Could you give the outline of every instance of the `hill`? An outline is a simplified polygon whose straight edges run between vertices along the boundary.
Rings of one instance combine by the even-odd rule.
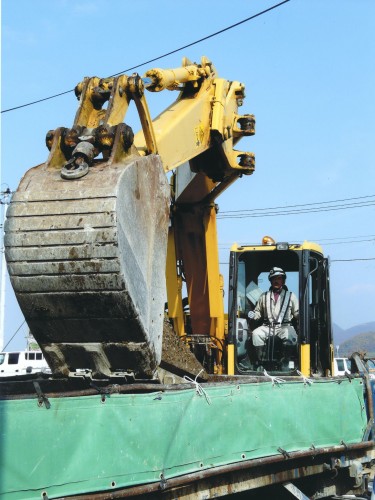
[[[344,342],[360,334],[367,333],[373,333],[375,338],[375,321],[372,322],[356,325],[346,330],[341,328],[337,324],[333,323],[333,332],[334,344],[335,346],[339,345],[341,351],[341,347]]]
[[[367,323],[356,325],[348,329],[343,329],[334,323],[333,326],[333,335],[335,351],[335,355],[337,355],[337,347],[339,347],[339,356],[346,356],[356,352],[366,352],[368,357],[375,357],[375,321]]]
[[[355,352],[365,352],[368,357],[375,357],[375,332],[369,332],[367,333],[363,333],[356,335],[350,339],[347,340],[340,345],[340,355],[349,355]]]

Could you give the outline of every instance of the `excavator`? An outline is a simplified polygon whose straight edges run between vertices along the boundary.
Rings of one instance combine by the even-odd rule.
[[[298,498],[326,498],[333,495],[364,494],[374,471],[374,384],[360,366],[352,377],[332,377],[333,353],[329,296],[329,265],[320,246],[312,242],[288,243],[265,237],[262,244],[231,247],[227,315],[224,311],[224,280],[219,267],[217,225],[217,197],[239,179],[255,172],[254,153],[233,149],[241,138],[255,134],[255,116],[237,112],[245,97],[245,86],[240,82],[219,78],[211,61],[204,56],[198,64],[184,58],[180,69],[150,69],[142,76],[135,74],[107,78],[87,77],[74,88],[79,103],[72,128],[60,127],[46,133],[47,161],[26,172],[11,200],[5,225],[5,252],[10,278],[22,312],[51,369],[52,374],[36,374],[0,381],[0,420],[2,431],[0,461],[0,493],[7,499],[44,498],[214,498],[244,492],[270,496],[267,488],[277,488]],[[287,351],[270,330],[262,356],[255,356],[249,313],[268,286],[267,274],[274,265],[283,269],[300,305],[297,345]],[[144,91],[157,92],[165,90],[178,91],[178,98],[155,118],[151,117]],[[141,127],[137,134],[124,120],[134,103]]]

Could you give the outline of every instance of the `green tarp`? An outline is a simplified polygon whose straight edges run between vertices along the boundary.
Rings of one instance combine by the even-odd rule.
[[[38,398],[0,401],[1,442],[0,471],[0,493],[7,499],[40,499],[44,491],[49,498],[111,489],[159,481],[161,473],[167,479],[172,477],[222,465],[278,454],[278,447],[287,451],[308,450],[313,444],[316,448],[361,442],[367,425],[362,379],[340,381],[288,382],[277,384],[271,382],[231,384],[205,386],[202,392],[193,388],[144,394],[113,394],[102,400],[102,395],[92,396],[50,398],[50,408],[36,404]]]

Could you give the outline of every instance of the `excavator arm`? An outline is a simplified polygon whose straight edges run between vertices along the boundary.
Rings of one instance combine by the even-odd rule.
[[[138,377],[152,377],[160,364],[165,302],[178,334],[184,335],[182,304],[182,280],[186,280],[193,334],[210,336],[222,342],[224,337],[222,283],[219,272],[216,227],[216,197],[239,177],[254,171],[254,156],[250,153],[236,151],[232,148],[242,136],[254,134],[254,119],[252,115],[238,116],[237,110],[244,97],[244,85],[217,78],[214,66],[203,57],[200,65],[185,60],[182,67],[175,70],[149,70],[143,79],[137,74],[104,79],[86,78],[74,89],[80,102],[73,125],[70,129],[62,127],[47,133],[46,143],[50,153],[46,162],[29,170],[21,181],[8,210],[5,244],[9,272],[16,295],[31,331],[56,375],[70,376],[80,369],[89,369],[94,378],[131,374]],[[180,90],[177,100],[155,119],[151,119],[144,93],[145,89],[156,92],[165,89]],[[129,105],[134,100],[143,130],[136,134],[124,122]],[[173,171],[171,187],[166,174]]]
[[[181,83],[185,84],[178,99],[153,121],[157,144],[166,170],[176,169],[172,184],[173,199],[169,235],[167,274],[168,314],[173,319],[175,331],[182,337],[187,336],[192,344],[200,343],[206,351],[212,346],[218,350],[215,371],[222,372],[222,360],[220,354],[223,350],[224,339],[223,280],[220,276],[216,222],[216,197],[242,175],[252,173],[254,169],[254,156],[250,153],[233,150],[234,146],[243,135],[254,135],[254,117],[250,115],[238,116],[238,108],[244,100],[244,86],[238,82],[230,82],[216,77],[216,71],[206,58],[202,58],[201,68],[184,61],[184,67],[176,71],[151,70],[146,73],[154,82],[149,90],[177,89]],[[190,327],[186,333],[181,290],[185,280],[188,296]],[[139,148],[144,147],[139,134],[134,138]]]

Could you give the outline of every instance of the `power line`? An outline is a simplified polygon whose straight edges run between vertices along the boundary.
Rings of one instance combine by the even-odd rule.
[[[370,257],[372,258],[362,258],[344,259],[333,259],[329,261],[331,262],[345,262],[362,261],[366,261],[375,260],[375,257]]]
[[[372,258],[362,258],[344,259],[330,259],[330,263],[337,262],[345,262],[364,261],[370,261],[375,260],[375,257],[370,257]],[[229,262],[219,262],[220,265],[229,265]]]
[[[294,215],[306,214],[322,212],[334,211],[368,207],[375,205],[375,199],[374,201],[365,203],[366,202],[355,203],[340,205],[334,205],[325,207],[319,206],[315,208],[304,209],[300,210],[291,210],[285,211],[281,210],[277,212],[272,211],[268,212],[264,211],[264,212],[255,214],[249,211],[239,212],[238,214],[228,215],[224,214],[222,215],[218,214],[217,218],[222,220],[226,219],[230,219],[239,218],[237,219],[246,218],[273,217],[279,216]]]
[[[361,238],[374,238],[375,236],[375,235],[371,234],[372,235],[364,235],[348,236],[344,237],[326,238],[325,239],[319,238],[315,239],[313,238],[310,240],[315,241],[321,241],[319,242],[328,241],[333,241],[350,239]]]
[[[277,206],[273,207],[259,208],[251,209],[251,211],[271,210],[291,208],[311,206],[315,205],[319,205],[349,201],[370,198],[374,198],[375,195],[368,195],[364,196],[354,197],[349,198],[333,200],[310,203],[307,203],[291,205]],[[224,211],[221,213],[225,214],[243,212],[249,211],[241,209],[243,210],[236,210]]]
[[[375,234],[371,234],[369,235],[358,235],[338,237],[328,238],[313,238],[309,237],[307,238],[309,241],[313,241],[318,243],[327,242],[339,242],[336,244],[345,244],[370,241],[375,241]],[[219,242],[219,245],[222,249],[229,248],[233,245],[233,241],[229,242]],[[259,245],[259,241],[257,242],[248,242],[242,246],[254,246]],[[299,238],[291,238],[287,241],[294,242],[299,241]],[[337,243],[324,243],[324,247],[325,246]],[[352,241],[337,241],[339,240],[354,240]],[[366,238],[364,239],[358,239],[360,238]]]
[[[145,62],[140,65],[123,71],[110,76],[116,76],[136,68],[150,63],[173,54],[177,52],[185,49],[197,44],[214,37],[236,27],[240,25],[245,23],[273,10],[290,1],[291,0],[285,0],[281,2],[245,19],[227,27],[214,33],[197,40],[179,48],[162,55],[150,60]]]
[[[375,238],[370,238],[372,239],[365,239],[349,241],[333,242],[329,243],[325,243],[324,246],[339,245],[349,244],[356,243],[370,242],[375,241]]]
[[[10,343],[13,339],[24,324],[25,324],[26,320],[24,320],[19,327],[15,332],[13,335],[4,347],[3,349],[5,352],[5,350]]]
[[[335,245],[343,245],[356,243],[371,242],[375,242],[375,238],[369,239],[364,239],[351,241],[347,241],[328,243],[324,243],[324,245],[320,242],[322,242],[322,240],[314,239],[310,239],[309,237],[309,241],[313,241],[317,243],[318,244],[322,244],[324,247]],[[232,244],[219,244],[219,250],[223,250],[221,251],[228,250],[231,246]],[[256,246],[260,244],[258,243],[246,243],[246,245],[240,245],[243,246]],[[295,240],[290,240],[291,243],[295,242]]]
[[[357,206],[353,206],[333,207],[327,208],[293,211],[276,213],[272,212],[260,214],[246,214],[234,216],[218,216],[217,218],[222,220],[229,219],[233,219],[238,218],[236,219],[250,218],[271,217],[307,214],[334,211],[344,210],[356,208],[362,208],[366,207],[375,206],[375,202],[373,203]]]
[[[132,67],[126,69],[120,72],[119,72],[109,76],[112,77],[128,72],[166,57],[214,37],[247,22],[267,13],[273,10],[290,1],[291,0],[285,0],[268,8],[234,24],[216,32],[199,39],[195,41],[164,54],[154,58]],[[1,111],[1,113],[5,113],[29,106],[48,100],[61,96],[74,91],[74,88],[66,91],[47,97],[34,101],[21,105],[17,106]]]
[[[67,91],[44,98],[34,101],[21,105],[6,109],[7,110],[2,110],[1,113],[6,113],[12,111],[29,106],[48,100],[64,95],[70,93],[74,91],[74,89],[72,89]]]

